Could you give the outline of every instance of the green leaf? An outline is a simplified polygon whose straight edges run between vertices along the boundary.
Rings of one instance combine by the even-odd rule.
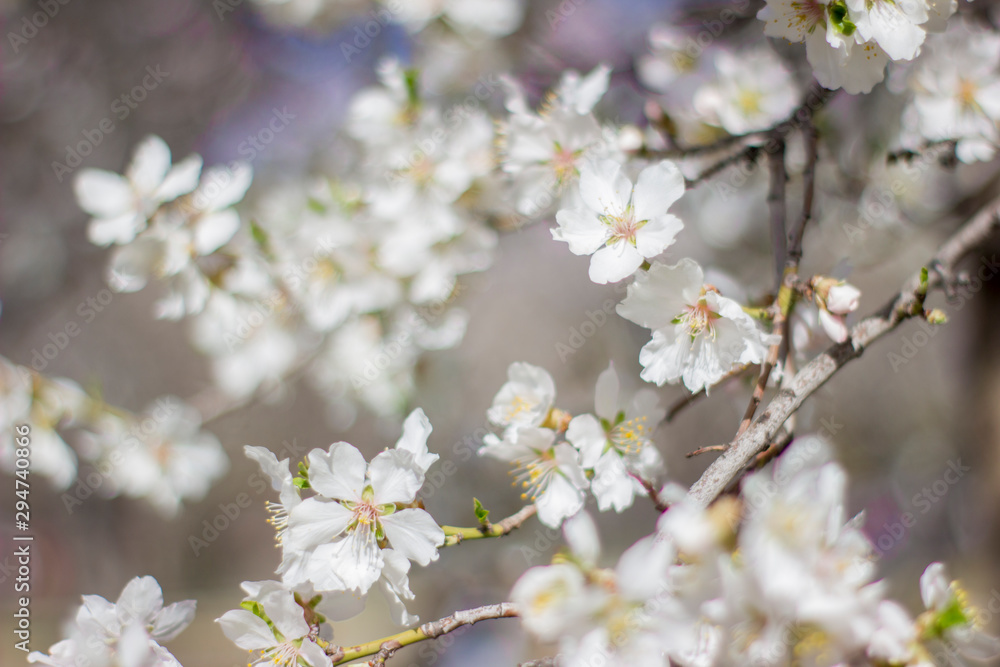
[[[851,36],[856,29],[856,25],[850,20],[847,7],[843,0],[837,0],[829,5],[829,14],[831,23],[837,31],[846,36]]]
[[[409,105],[414,107],[418,105],[420,100],[419,89],[419,71],[414,68],[407,68],[404,73],[404,80],[406,88]]]
[[[477,519],[481,525],[488,525],[488,520],[489,510],[486,510],[477,498],[473,498],[474,504],[474,512]]]
[[[256,243],[262,247],[267,245],[268,239],[267,235],[263,228],[255,221],[251,219],[250,224],[251,236]]]

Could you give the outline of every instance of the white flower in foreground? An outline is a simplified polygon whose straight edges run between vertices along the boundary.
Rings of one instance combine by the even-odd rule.
[[[192,191],[197,185],[202,163],[200,156],[193,155],[172,167],[170,151],[165,142],[157,136],[149,136],[136,148],[132,161],[123,176],[104,170],[88,168],[80,171],[74,182],[74,191],[80,206],[93,217],[88,228],[88,237],[92,243],[103,246],[130,243],[146,226],[148,220],[162,204]]]
[[[686,258],[673,266],[656,263],[646,272],[640,273],[629,287],[627,296],[616,309],[622,317],[652,330],[652,340],[644,346],[640,354],[640,362],[644,367],[641,378],[659,385],[681,381],[692,392],[709,388],[738,365],[763,362],[768,346],[778,342],[778,336],[763,333],[738,303],[719,294],[713,287],[703,284],[703,271],[694,260]]]
[[[622,166],[611,160],[603,160],[595,164],[589,163],[581,169],[580,193],[585,208],[558,211],[556,217],[559,227],[551,232],[554,239],[568,243],[572,253],[579,255],[592,255],[589,274],[592,281],[601,284],[619,281],[633,274],[645,261],[658,255],[673,243],[676,235],[683,227],[681,220],[666,210],[685,193],[684,177],[672,162],[664,161],[642,169],[633,188],[631,181],[622,172]]]
[[[639,391],[625,409],[620,408],[618,377],[612,365],[598,377],[595,395],[595,415],[584,414],[573,417],[568,426],[565,438],[581,451],[581,466],[595,471],[590,487],[602,512],[613,507],[617,513],[632,505],[635,495],[644,493],[644,487],[632,474],[651,482],[663,469],[662,458],[650,439],[657,425],[666,416],[655,393],[650,390]]]
[[[693,102],[696,111],[710,119],[731,134],[740,134],[767,128],[788,116],[798,104],[800,95],[790,73],[775,54],[765,47],[738,53],[719,51],[715,57],[715,79],[701,87],[695,94]]]
[[[59,667],[83,664],[113,664],[117,667],[179,667],[179,662],[159,644],[174,639],[193,619],[197,602],[190,600],[163,606],[162,589],[152,576],[133,578],[125,587],[115,603],[96,595],[83,595],[83,604],[77,612],[70,638],[51,647],[50,656],[36,651],[28,655],[28,661]]]
[[[570,444],[563,442],[555,444],[555,432],[549,429],[529,426],[522,426],[517,428],[508,428],[502,439],[493,434],[487,434],[479,454],[489,456],[512,463],[515,467],[511,474],[515,476],[514,484],[523,487],[522,498],[533,501],[537,508],[539,520],[547,526],[554,528],[583,508],[585,490],[589,484],[579,463],[579,453]]]
[[[968,595],[956,581],[949,581],[946,575],[944,565],[940,563],[931,563],[920,578],[921,597],[927,610],[917,621],[922,625],[924,638],[944,641],[953,646],[965,657],[976,660],[993,660],[1000,656],[1000,639],[984,633],[979,623],[979,611],[969,603]]]
[[[508,368],[507,376],[508,380],[497,393],[491,406],[486,413],[491,424],[501,427],[541,426],[546,420],[555,401],[555,386],[552,377],[545,369],[523,362],[514,362]]]
[[[875,42],[863,43],[849,10],[842,0],[768,0],[766,5],[756,16],[765,23],[764,33],[768,36],[786,39],[791,42],[805,42],[807,56],[818,82],[828,89],[844,88],[850,94],[867,93],[883,78],[888,56]]]
[[[305,619],[305,610],[296,599],[292,591],[277,585],[256,587],[250,584],[256,595],[249,596],[251,612],[245,608],[227,612],[217,620],[226,636],[239,647],[250,652],[252,656],[248,666],[269,665],[276,667],[296,667],[303,664],[309,667],[330,667],[332,660],[315,641],[318,634]],[[261,582],[268,585],[274,582]],[[254,657],[253,652],[260,652]]]
[[[403,437],[404,447],[383,451],[367,464],[358,449],[345,442],[335,443],[325,452],[316,448],[307,455],[309,485],[318,495],[304,500],[290,512],[283,540],[283,562],[279,572],[284,572],[286,584],[297,585],[306,576],[319,591],[354,590],[364,594],[381,576],[385,561],[383,550],[390,548],[412,561],[425,565],[438,558],[437,548],[444,543],[444,532],[426,510],[406,506],[413,503],[424,480],[427,451]]]
[[[661,615],[671,591],[668,573],[675,554],[669,542],[651,536],[641,540],[623,553],[615,570],[595,569],[592,563],[582,562],[576,555],[548,566],[531,568],[516,582],[510,597],[521,608],[525,629],[544,641],[560,640],[561,663],[572,667],[592,665],[595,656],[600,656],[602,664],[625,665],[666,665],[665,651],[667,647]]]

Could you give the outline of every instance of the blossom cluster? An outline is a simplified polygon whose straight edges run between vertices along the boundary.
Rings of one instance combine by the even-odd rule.
[[[862,517],[845,516],[846,474],[831,458],[825,441],[805,437],[794,442],[774,468],[746,478],[740,499],[726,497],[705,510],[686,499],[678,488],[669,493],[677,499],[658,521],[656,532],[625,550],[612,570],[598,567],[600,550],[595,526],[584,512],[563,524],[570,550],[557,556],[551,565],[531,567],[515,584],[511,596],[522,611],[524,626],[541,641],[558,643],[564,665],[594,664],[625,665],[816,665],[856,664],[857,660],[890,665],[930,665],[938,655],[987,659],[1000,655],[1000,640],[985,634],[978,625],[978,614],[957,582],[949,582],[940,563],[931,564],[919,581],[926,610],[914,620],[900,604],[886,597],[885,583],[875,580],[871,546],[861,530]]]
[[[141,414],[134,414],[109,405],[98,397],[89,395],[77,383],[65,378],[49,378],[0,357],[0,398],[4,406],[0,418],[0,468],[11,473],[15,470],[14,425],[30,423],[32,430],[32,471],[47,478],[55,489],[63,491],[63,504],[70,513],[93,493],[103,497],[125,496],[145,499],[166,516],[176,516],[184,502],[198,502],[229,468],[228,458],[217,437],[201,428],[201,420],[196,410],[177,397],[164,396],[152,401]],[[71,435],[75,446],[71,447],[64,438]]]
[[[619,513],[631,506],[636,496],[644,494],[664,470],[662,458],[651,439],[657,425],[665,415],[654,392],[642,389],[629,401],[620,397],[620,381],[612,365],[598,377],[595,395],[595,412],[573,416],[555,407],[555,386],[552,376],[544,369],[518,361],[508,368],[508,382],[502,386],[487,414],[489,421],[502,430],[502,435],[487,434],[478,453],[512,464],[513,484],[523,489],[522,498],[535,504],[540,522],[554,528],[583,508],[588,490],[594,495],[601,510],[613,509]]]
[[[51,646],[48,653],[33,651],[28,656],[28,662],[55,667],[78,667],[85,665],[96,667],[180,667],[180,663],[162,644],[175,638],[193,621],[196,603],[193,599],[164,606],[161,587],[152,576],[141,576],[128,582],[114,604],[100,595],[84,595],[72,622],[67,626],[64,639]]]

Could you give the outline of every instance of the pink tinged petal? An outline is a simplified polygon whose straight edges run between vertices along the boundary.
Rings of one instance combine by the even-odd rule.
[[[577,255],[589,255],[601,248],[610,236],[610,228],[600,221],[593,212],[580,209],[565,209],[557,211],[556,218],[559,227],[550,231],[554,240],[568,243],[571,252]]]
[[[144,196],[149,196],[161,185],[171,165],[171,154],[168,146],[161,138],[151,134],[143,140],[136,149],[131,163],[126,172],[126,176],[135,186],[136,190]]]
[[[595,411],[598,417],[612,421],[614,420],[619,410],[618,400],[620,391],[620,383],[612,361],[606,370],[601,373],[597,380],[595,392]]]
[[[122,625],[134,621],[140,622],[144,624],[152,620],[153,616],[162,609],[163,604],[162,591],[155,578],[148,576],[132,578],[125,587],[116,602],[116,612]]]
[[[314,498],[308,498],[298,505],[289,513],[288,526],[283,538],[286,548],[294,550],[306,549],[320,545],[343,533],[354,519],[354,513],[337,502],[324,502]]]
[[[444,543],[444,533],[428,512],[416,508],[401,510],[381,518],[383,528],[392,548],[409,559],[423,566],[438,558],[437,548]]]
[[[950,583],[946,577],[944,564],[938,562],[929,564],[920,578],[920,588],[921,596],[924,606],[930,610],[938,610],[943,608],[950,602],[952,595],[950,588]]]
[[[197,220],[194,230],[194,247],[197,254],[202,256],[210,254],[217,250],[231,239],[239,228],[242,220],[234,209],[226,209],[221,211],[202,216]]]
[[[108,218],[117,217],[134,209],[135,195],[128,180],[117,174],[108,171],[96,169],[84,169],[79,172],[73,183],[74,193],[81,208],[88,213],[99,218]]]
[[[827,310],[833,313],[843,315],[858,309],[861,291],[852,285],[845,283],[839,285],[835,285],[830,288],[826,301]]]
[[[304,610],[295,600],[294,595],[290,590],[280,589],[267,594],[261,601],[264,610],[274,625],[286,640],[303,637],[309,633],[309,626],[304,617]]]
[[[581,452],[581,465],[585,468],[592,468],[602,455],[607,444],[607,437],[603,427],[595,416],[590,414],[583,414],[575,417],[571,420],[567,429],[566,438]]]
[[[162,202],[169,202],[182,195],[190,193],[197,187],[203,163],[202,158],[197,155],[192,155],[172,167],[162,182],[153,194],[154,200]]]
[[[376,456],[368,466],[372,488],[374,492],[374,504],[379,505],[391,503],[407,503],[412,502],[423,483],[424,477],[423,471],[415,465],[413,458],[408,452],[397,450],[385,450]]]
[[[603,284],[618,282],[634,274],[645,260],[635,246],[625,240],[619,240],[611,245],[607,245],[596,252],[592,255],[589,271],[589,277],[594,283]]]
[[[188,600],[171,604],[163,608],[154,620],[151,632],[152,638],[161,643],[167,642],[173,639],[191,623],[194,617],[196,608],[196,600]]]
[[[584,495],[577,486],[561,475],[554,475],[544,491],[535,503],[537,508],[539,520],[545,525],[551,528],[558,528],[563,520],[574,515],[584,507]]]
[[[650,220],[666,214],[669,207],[683,195],[685,190],[684,178],[677,166],[672,162],[665,160],[643,169],[638,176],[632,201],[636,220]]]
[[[338,500],[357,501],[361,499],[361,495],[365,485],[365,475],[367,467],[364,457],[356,448],[345,442],[338,442],[330,446],[327,452],[317,449],[312,450],[307,456],[309,464],[309,481],[312,488],[326,497]]]
[[[674,215],[663,215],[651,219],[636,232],[635,240],[637,250],[642,257],[649,259],[661,253],[674,243],[676,236],[683,228],[683,222]]]
[[[834,315],[824,309],[820,309],[818,313],[818,319],[824,330],[831,339],[838,343],[842,343],[847,340],[849,332],[843,316]]]
[[[220,625],[226,637],[241,649],[252,651],[264,649],[276,645],[277,641],[271,629],[264,620],[246,610],[240,609],[226,612],[223,616],[216,620]]]
[[[631,197],[632,187],[631,182],[622,173],[621,165],[611,160],[602,160],[596,163],[587,163],[581,168],[580,185],[580,194],[585,204],[593,211],[599,214],[611,213],[617,215],[622,214],[626,209]]]

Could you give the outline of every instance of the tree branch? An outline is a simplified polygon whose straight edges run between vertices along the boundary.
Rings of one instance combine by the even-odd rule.
[[[400,648],[418,642],[439,637],[467,625],[471,625],[483,620],[515,617],[519,615],[515,604],[508,602],[503,602],[471,609],[459,611],[439,620],[423,624],[419,627],[366,643],[349,647],[337,647],[332,656],[334,665],[341,665],[365,656],[376,656],[368,665],[381,665]]]
[[[868,346],[909,318],[922,313],[921,275],[919,271],[907,281],[899,294],[878,311],[856,324],[845,342],[834,345],[812,360],[795,375],[788,387],[779,392],[756,421],[733,444],[724,454],[713,462],[689,491],[689,497],[702,506],[710,504],[736,475],[767,447],[786,420],[801,406],[804,401],[848,362],[860,356]],[[930,263],[950,269],[967,253],[980,244],[1000,226],[1000,199],[995,199],[981,210],[942,245]],[[942,286],[944,280],[941,273],[931,272],[927,288]]]
[[[481,526],[470,528],[446,526],[442,526],[446,536],[444,546],[451,546],[462,542],[466,540],[505,536],[522,525],[528,519],[535,515],[537,511],[536,505],[532,504],[523,508],[516,513],[496,523],[487,523]]]

